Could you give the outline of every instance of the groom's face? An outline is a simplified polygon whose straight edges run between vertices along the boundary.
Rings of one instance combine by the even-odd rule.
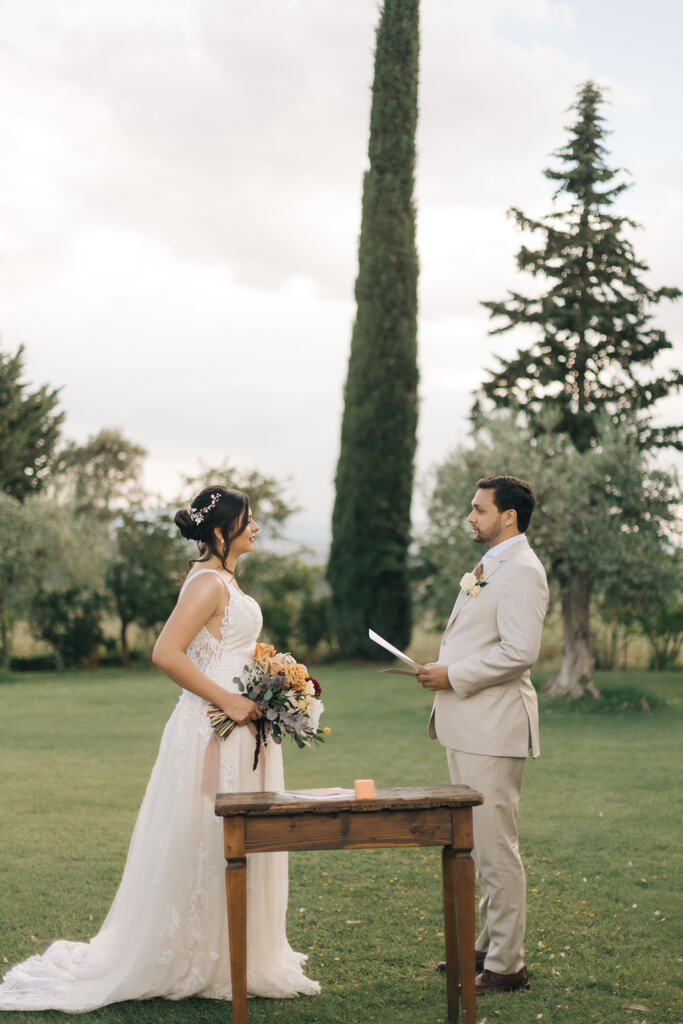
[[[493,499],[495,492],[491,489],[478,489],[471,503],[472,509],[466,520],[472,526],[473,534],[473,540],[477,543],[486,543],[489,547],[494,545],[504,530],[503,515],[496,506]]]

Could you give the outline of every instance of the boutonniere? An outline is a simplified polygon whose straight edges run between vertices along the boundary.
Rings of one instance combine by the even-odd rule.
[[[484,571],[479,563],[472,572],[465,573],[461,579],[460,584],[460,589],[472,596],[477,596],[481,593],[481,589],[488,584],[484,577]]]

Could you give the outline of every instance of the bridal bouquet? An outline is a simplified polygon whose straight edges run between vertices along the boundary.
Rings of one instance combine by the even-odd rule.
[[[272,645],[258,642],[253,653],[251,663],[245,666],[241,677],[234,677],[241,693],[256,703],[264,715],[254,723],[257,730],[256,746],[253,768],[257,768],[261,746],[266,744],[269,735],[277,743],[281,743],[283,734],[291,736],[300,748],[311,746],[313,741],[322,742],[330,732],[329,728],[319,729],[319,718],[325,707],[320,699],[321,689],[319,683],[309,675],[306,666],[296,662],[291,655],[277,653]],[[214,704],[210,704],[208,713],[212,726],[220,738],[225,738],[231,734],[237,723]]]

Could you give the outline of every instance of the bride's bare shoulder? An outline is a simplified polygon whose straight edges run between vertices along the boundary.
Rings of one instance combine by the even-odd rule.
[[[179,600],[184,597],[194,601],[199,600],[205,600],[209,597],[215,595],[216,599],[229,600],[229,589],[225,584],[221,575],[217,570],[193,569],[188,574],[181,587]]]

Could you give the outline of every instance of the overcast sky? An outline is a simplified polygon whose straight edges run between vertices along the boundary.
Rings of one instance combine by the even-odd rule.
[[[328,536],[351,325],[378,2],[363,0],[0,0],[0,337],[5,352],[25,343],[28,380],[60,387],[67,436],[82,441],[103,427],[117,427],[148,450],[146,483],[168,495],[178,492],[179,474],[228,458],[238,466],[291,480],[288,495],[303,507],[292,532],[316,545]],[[535,216],[548,212],[550,192],[541,172],[563,141],[577,87],[589,77],[609,88],[610,164],[629,168],[635,182],[619,207],[642,223],[636,252],[651,264],[650,284],[682,285],[683,173],[681,42],[683,22],[679,0],[486,0],[423,0],[417,181],[418,239],[421,266],[419,331],[420,401],[418,479],[464,438],[471,393],[497,354],[511,354],[515,340],[487,337],[488,321],[479,301],[500,298],[517,283],[513,259],[521,239],[504,214],[512,204]],[[659,370],[681,359],[683,305],[668,304],[657,316],[678,348],[659,362]],[[667,400],[660,415],[673,417],[673,400]]]

